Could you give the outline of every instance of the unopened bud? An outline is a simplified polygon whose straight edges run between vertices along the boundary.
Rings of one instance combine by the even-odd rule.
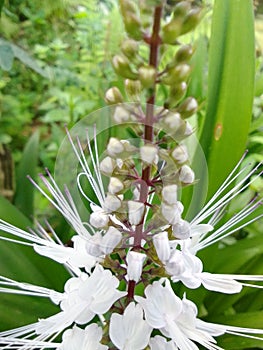
[[[172,152],[172,156],[180,165],[188,160],[188,154],[187,149],[185,145],[178,145]]]
[[[137,75],[137,74],[133,72],[131,68],[128,60],[125,56],[117,55],[115,56],[114,56],[112,61],[113,67],[116,73],[121,76],[125,78],[132,79],[136,79]]]
[[[143,264],[146,258],[146,255],[142,253],[131,251],[129,251],[127,255],[127,274],[128,280],[132,280],[136,282],[138,282],[140,279],[142,272],[142,270]]]
[[[173,13],[173,17],[181,19],[185,17],[190,10],[191,6],[189,2],[187,1],[180,1],[175,7]]]
[[[136,40],[141,40],[142,38],[142,28],[141,30],[142,25],[140,20],[139,17],[135,14],[130,12],[124,17],[123,18],[125,29],[128,35],[132,38]]]
[[[117,106],[115,109],[113,116],[114,121],[119,124],[127,122],[130,118],[130,113],[125,107],[121,106]]]
[[[170,94],[168,100],[165,102],[164,107],[167,108],[171,108],[176,105],[177,105],[180,100],[185,96],[187,89],[187,84],[184,82],[182,82],[174,86],[171,86],[170,90]]]
[[[121,47],[121,49],[125,56],[127,56],[129,58],[133,58],[138,52],[138,44],[135,40],[131,39],[126,39],[122,42]]]
[[[184,119],[189,117],[193,115],[193,114],[197,112],[198,108],[198,104],[195,98],[191,97],[189,97],[178,107],[178,111]]]
[[[119,2],[122,14],[124,15],[126,12],[137,13],[138,9],[135,3],[133,2],[135,1],[129,0],[119,0]]]
[[[170,246],[169,244],[168,233],[165,231],[154,235],[153,237],[153,241],[155,249],[159,259],[163,262],[165,262],[169,259],[171,252]]]
[[[120,242],[122,238],[122,235],[120,231],[114,227],[111,226],[103,237],[101,243],[101,249],[104,254],[110,254],[116,247]]]
[[[108,225],[109,219],[108,213],[107,215],[101,208],[97,209],[97,207],[92,208],[94,209],[93,213],[91,213],[90,218],[90,223],[93,227],[98,228],[102,228]]]
[[[158,160],[158,148],[153,145],[149,144],[146,144],[140,148],[140,156],[143,161],[148,164],[152,164]]]
[[[178,188],[177,185],[173,184],[175,185],[168,185],[164,187],[163,187],[162,191],[162,195],[163,201],[170,205],[178,203],[177,202],[177,192]]]
[[[176,53],[175,57],[175,61],[178,63],[187,62],[189,61],[193,54],[193,49],[191,45],[184,45],[180,47]]]
[[[184,183],[186,184],[190,184],[194,182],[195,178],[195,175],[192,169],[187,165],[184,165],[180,168],[179,173],[179,180]]]
[[[190,223],[186,221],[181,219],[177,224],[173,225],[173,236],[174,234],[175,238],[182,239],[186,239],[190,237],[191,232],[191,228]]]
[[[168,85],[174,85],[181,82],[186,81],[189,76],[191,71],[191,67],[187,64],[183,63],[177,65],[172,68],[168,69],[167,74],[162,78],[162,82]]]
[[[201,17],[201,9],[199,8],[195,8],[191,10],[190,10],[186,17],[185,18],[182,25],[181,34],[183,34],[187,33],[192,30],[197,26],[200,21]]]
[[[154,86],[155,81],[156,77],[156,71],[154,67],[150,66],[143,66],[145,67],[140,67],[138,71],[139,75],[139,79],[141,83],[145,88],[149,88]]]
[[[181,21],[176,19],[168,23],[163,27],[162,36],[162,41],[167,44],[176,44],[176,41],[181,31]]]
[[[186,121],[185,133],[184,134],[186,137],[192,135],[193,133],[193,129],[190,123]]]
[[[165,220],[170,224],[174,225],[179,222],[179,221],[181,217],[181,213],[179,205],[177,204],[170,205],[163,202],[162,201],[161,208],[161,212]]]
[[[141,92],[142,88],[141,82],[138,80],[134,80],[126,79],[125,82],[125,86],[126,92],[129,97],[134,100],[139,100],[139,96]]]
[[[106,175],[111,175],[115,167],[116,163],[116,161],[110,157],[106,156],[101,162],[100,165],[100,171]]]
[[[117,178],[115,177],[111,177],[110,180],[108,187],[108,190],[110,194],[116,194],[120,192],[122,189],[123,191],[124,186],[122,182]]]
[[[134,201],[128,201],[128,218],[131,225],[138,225],[141,221],[144,213],[145,207],[143,203]]]
[[[112,137],[111,137],[107,146],[107,151],[110,156],[115,157],[117,156],[124,151],[124,147],[122,142],[116,138]]]
[[[121,206],[121,201],[118,197],[111,194],[108,194],[104,201],[103,205],[103,209],[108,213],[114,212],[120,208]]]
[[[185,122],[182,119],[179,113],[172,113],[170,114],[164,118],[164,122],[168,127],[169,129],[176,130],[180,128]]]
[[[107,91],[105,95],[105,101],[109,104],[115,104],[123,102],[123,97],[120,91],[117,87],[113,87],[108,90]]]
[[[98,257],[102,255],[101,246],[102,236],[100,232],[97,232],[86,242],[85,247],[88,254],[95,257]]]

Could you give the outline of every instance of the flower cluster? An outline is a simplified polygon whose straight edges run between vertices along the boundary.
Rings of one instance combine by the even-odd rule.
[[[205,322],[198,315],[197,306],[187,298],[187,290],[202,287],[210,291],[229,294],[239,293],[244,286],[262,288],[263,275],[245,275],[215,274],[205,270],[199,252],[207,247],[224,239],[259,217],[248,218],[261,203],[256,200],[250,202],[239,212],[220,225],[220,220],[225,209],[232,199],[249,186],[260,165],[250,171],[245,168],[239,170],[241,160],[215,194],[192,220],[187,220],[180,194],[181,189],[195,184],[195,174],[191,167],[189,151],[183,141],[194,132],[187,119],[198,110],[197,101],[192,97],[185,97],[190,68],[189,62],[193,49],[188,45],[181,45],[172,60],[160,73],[157,69],[159,44],[177,45],[177,38],[195,27],[200,18],[200,9],[192,6],[192,1],[176,1],[172,18],[167,19],[159,36],[161,18],[164,0],[141,0],[141,13],[133,0],[120,0],[120,7],[128,37],[122,45],[122,54],[114,57],[113,64],[117,73],[126,79],[125,84],[127,95],[133,96],[136,103],[124,104],[122,95],[116,86],[106,92],[107,103],[114,104],[113,123],[128,125],[136,136],[128,140],[110,136],[104,153],[98,148],[96,127],[92,136],[88,129],[84,146],[79,138],[73,139],[67,130],[68,139],[79,165],[76,183],[80,193],[88,203],[90,211],[89,223],[82,218],[69,188],[61,190],[50,173],[40,175],[41,185],[29,178],[33,184],[65,218],[74,232],[70,245],[64,245],[59,236],[49,225],[47,230],[39,224],[35,230],[24,231],[0,219],[0,229],[6,233],[0,239],[31,246],[35,252],[62,264],[70,275],[61,292],[0,276],[0,292],[47,298],[59,307],[60,311],[52,316],[18,328],[0,332],[0,346],[4,349],[23,349],[92,350],[97,349],[146,350],[194,350],[201,346],[210,350],[222,350],[215,338],[226,333],[258,339],[262,339],[263,330],[230,326]],[[162,108],[154,108],[156,86],[160,83],[165,84],[170,92]],[[138,48],[141,39],[150,47],[150,64],[142,64]],[[148,98],[145,106],[139,103],[143,90]],[[149,10],[153,13],[154,23],[147,22]],[[177,291],[178,285],[186,290],[182,298]],[[153,28],[150,36],[150,24]]]

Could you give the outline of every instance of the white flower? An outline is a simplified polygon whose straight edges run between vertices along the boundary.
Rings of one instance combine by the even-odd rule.
[[[135,201],[130,201],[132,200],[128,201],[128,218],[131,225],[138,225],[141,221],[144,213],[145,207],[145,206],[143,203]]]
[[[110,320],[110,327],[109,332],[110,338],[113,343],[118,349],[123,350],[141,350],[145,349],[149,341],[150,336],[152,329],[146,322],[143,318],[143,311],[140,305],[136,305],[132,302],[126,308],[123,315],[113,313]]]
[[[127,255],[127,274],[128,280],[132,280],[136,282],[138,282],[140,278],[141,277],[143,264],[146,258],[146,256],[145,254],[133,251],[129,251]]]
[[[118,210],[121,206],[121,199],[117,196],[110,194],[108,194],[104,201],[103,208],[107,213],[111,213]]]
[[[127,294],[126,292],[121,292],[117,290],[119,283],[118,279],[108,270],[104,270],[100,265],[97,265],[93,273],[89,276],[83,273],[80,277],[74,277],[68,280],[65,285],[65,292],[61,296],[60,307],[62,311],[55,315],[39,321],[35,328],[36,334],[51,335],[60,332],[69,326],[74,322],[78,324],[85,324],[92,320],[95,315],[102,315],[107,312],[114,303],[114,302]]]
[[[175,346],[175,343],[171,340],[172,341],[168,341],[163,337],[158,335],[152,338],[151,338],[149,343],[150,347],[151,350],[175,350],[179,349]]]
[[[173,184],[175,185],[167,185],[163,187],[162,192],[162,198],[167,204],[172,205],[177,203],[177,193],[178,189],[177,185]]]
[[[75,326],[71,329],[66,330],[63,334],[62,341],[61,345],[56,350],[107,350],[109,346],[102,345],[100,342],[102,338],[102,329],[98,325],[94,324],[90,324],[84,329],[78,328],[80,327]]]
[[[147,287],[145,290],[146,299],[138,296],[134,297],[138,303],[143,307],[146,320],[150,326],[160,330],[163,335],[173,340],[174,344],[181,350],[191,349],[198,350],[198,348],[192,340],[193,340],[205,346],[210,345],[209,349],[213,349],[212,345],[216,342],[209,333],[198,329],[196,325],[196,306],[192,303],[188,309],[184,304],[174,293],[167,279],[164,286],[159,282],[155,282]],[[219,329],[217,334],[218,336],[220,333]],[[221,334],[225,332],[222,329]],[[191,309],[192,304],[195,306]]]

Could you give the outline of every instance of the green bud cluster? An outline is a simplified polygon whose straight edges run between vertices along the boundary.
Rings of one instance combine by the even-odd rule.
[[[105,100],[108,104],[118,104],[128,100],[135,102],[146,102],[154,90],[157,96],[159,84],[166,92],[167,97],[163,104],[164,108],[180,114],[183,119],[188,118],[195,113],[198,109],[196,101],[191,98],[187,97],[188,82],[191,75],[191,59],[194,53],[193,47],[188,44],[181,44],[177,41],[180,36],[193,30],[200,21],[202,14],[202,8],[194,5],[192,0],[179,0],[166,2],[165,0],[119,0],[120,9],[123,20],[126,36],[121,44],[121,53],[113,57],[112,63],[116,73],[121,77],[125,79],[124,88],[121,93],[117,87],[112,88],[106,93]],[[159,53],[158,62],[162,62],[162,56],[164,56],[168,46],[172,45],[175,51],[174,55],[161,72],[160,70],[145,57],[145,52],[149,51],[154,39],[159,49]],[[154,10],[159,7],[163,7],[167,12],[163,11],[160,29],[156,38],[150,35],[154,25]]]

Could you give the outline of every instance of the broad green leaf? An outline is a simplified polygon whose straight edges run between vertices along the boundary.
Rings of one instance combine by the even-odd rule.
[[[5,198],[2,196],[0,196],[0,218],[20,228],[25,229],[30,226],[32,225],[32,224],[29,219],[24,216],[20,211]]]
[[[17,172],[16,181],[16,188],[15,199],[14,201],[17,208],[20,209],[23,214],[32,219],[34,212],[34,187],[27,177],[28,174],[33,178],[35,177],[38,159],[39,132],[37,130],[31,137],[28,141],[23,152],[22,158],[19,165]]]
[[[245,149],[250,122],[254,92],[254,78],[255,62],[253,0],[244,1],[236,0],[216,0],[214,5],[209,56],[208,91],[206,115],[203,123],[200,141],[207,161],[209,178],[207,192],[202,167],[197,168],[199,160],[197,156],[194,165],[197,178],[201,179],[198,184],[198,194],[192,211],[196,212],[207,196],[209,199],[230,172],[241,157]]]
[[[12,67],[14,57],[14,53],[10,45],[6,44],[0,44],[0,67],[5,71],[9,71]]]
[[[1,16],[2,9],[4,5],[5,0],[0,0],[0,14]]]

